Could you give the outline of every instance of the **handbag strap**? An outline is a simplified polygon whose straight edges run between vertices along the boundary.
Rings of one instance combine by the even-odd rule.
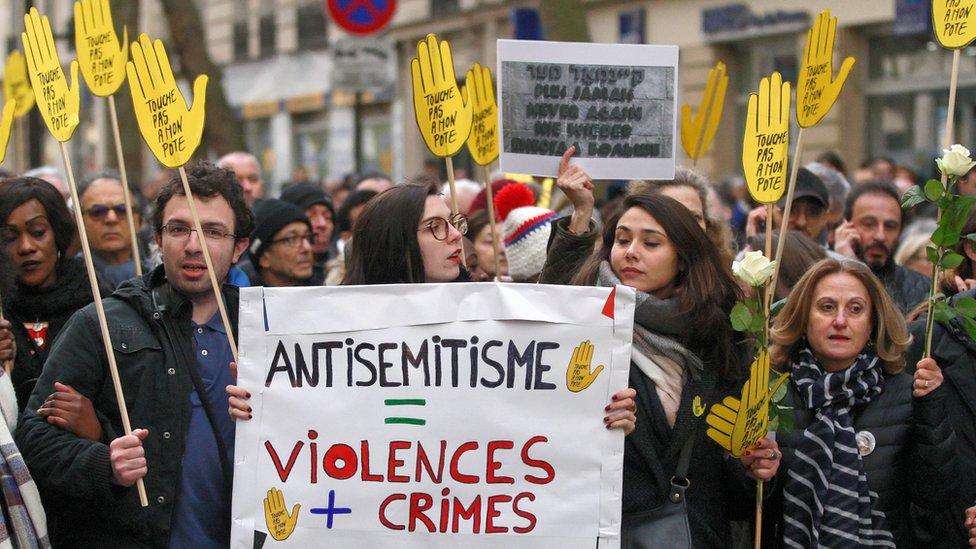
[[[686,489],[690,486],[691,482],[687,477],[695,439],[695,432],[692,432],[684,443],[680,452],[675,474],[671,479],[668,497],[671,502],[678,505],[684,501]]]

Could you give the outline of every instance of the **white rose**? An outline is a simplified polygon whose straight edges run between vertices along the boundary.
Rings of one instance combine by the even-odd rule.
[[[748,285],[754,287],[764,286],[769,283],[772,278],[775,268],[775,261],[771,261],[760,251],[751,251],[746,253],[741,261],[734,261],[732,268],[733,274]]]
[[[963,176],[971,170],[976,164],[970,157],[970,150],[959,144],[954,144],[948,149],[943,149],[943,157],[935,160],[941,173],[948,177],[959,177]]]

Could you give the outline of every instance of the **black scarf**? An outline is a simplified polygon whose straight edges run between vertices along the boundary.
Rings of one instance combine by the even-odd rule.
[[[861,353],[851,367],[839,372],[825,372],[808,349],[804,348],[792,366],[792,379],[801,397],[798,405],[815,412],[815,419],[798,437],[794,457],[788,470],[784,494],[784,546],[800,548],[815,547],[848,548],[867,546],[895,547],[892,535],[884,526],[885,514],[873,508],[879,496],[869,488],[856,441],[851,409],[865,405],[882,392],[884,384],[882,366],[870,348]]]
[[[75,258],[63,259],[56,265],[56,281],[50,288],[33,288],[17,284],[13,290],[3,295],[3,310],[11,324],[17,347],[15,366],[11,376],[17,396],[19,410],[23,411],[50,350],[51,344],[72,314],[93,301],[92,294],[83,262]],[[24,322],[47,322],[46,345],[42,350],[28,335]]]
[[[41,321],[50,321],[56,318],[67,317],[80,308],[93,301],[92,294],[83,262],[75,257],[61,260],[56,266],[56,279],[54,284],[47,288],[26,287],[18,283],[13,290],[4,296],[4,313],[22,322]]]

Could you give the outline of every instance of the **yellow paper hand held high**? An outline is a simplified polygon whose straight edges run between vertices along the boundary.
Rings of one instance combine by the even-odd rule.
[[[158,39],[152,42],[144,32],[131,47],[132,59],[126,66],[134,109],[140,130],[150,149],[161,163],[170,168],[177,168],[187,163],[201,142],[205,115],[205,99],[208,77],[200,74],[193,83],[194,103],[188,110],[186,102],[176,83],[163,43]]]
[[[760,438],[767,434],[769,419],[768,414],[771,395],[789,378],[785,375],[780,376],[772,389],[769,388],[770,366],[770,354],[764,349],[750,366],[750,377],[742,388],[740,399],[728,396],[720,403],[713,404],[705,420],[709,427],[705,433],[737,458]]]
[[[15,118],[19,118],[29,113],[35,104],[35,100],[28,75],[26,61],[20,51],[14,49],[7,57],[4,70],[3,91],[5,102],[12,102],[17,104],[14,113]]]
[[[855,63],[855,59],[851,56],[844,59],[836,79],[833,78],[833,58],[837,21],[837,17],[831,17],[828,9],[820,13],[809,31],[803,54],[802,64],[797,85],[797,123],[805,129],[818,123],[829,111],[837,99],[849,74]]]
[[[789,122],[791,102],[790,82],[783,82],[779,72],[775,72],[769,77],[763,78],[760,83],[759,93],[750,95],[743,140],[742,164],[748,189],[751,195],[757,202],[768,204],[777,202],[786,190],[787,176],[787,163],[789,136]]]
[[[722,114],[728,82],[725,64],[720,62],[710,70],[701,104],[697,112],[693,116],[691,106],[687,104],[682,106],[681,117],[681,142],[684,149],[689,158],[698,159],[704,154],[714,137]]]
[[[590,341],[584,341],[575,348],[568,366],[566,375],[567,387],[571,392],[579,392],[590,386],[604,369],[604,365],[599,365],[596,369],[591,371],[591,366],[594,349],[594,347]]]
[[[113,95],[124,81],[126,74],[126,64],[128,56],[128,42],[127,29],[123,28],[123,38],[120,42],[114,28],[110,9],[109,0],[79,0],[74,3],[75,35],[75,44],[82,75],[93,94],[103,97]]]
[[[10,101],[5,104],[0,119],[0,165],[4,161],[11,133],[13,120],[15,116],[16,106],[14,102]]]
[[[451,50],[447,41],[438,42],[434,34],[428,34],[425,40],[419,42],[417,48],[417,57],[411,60],[411,70],[416,121],[426,144],[430,151],[437,157],[447,157],[455,155],[466,142],[471,131],[472,113],[468,87],[462,92],[457,85]]]
[[[976,13],[976,0],[932,0],[932,17],[933,29],[940,44],[944,47],[950,49],[958,49],[969,45],[976,37],[976,22],[972,19]]]
[[[293,507],[291,514],[288,513],[281,490],[273,488],[268,490],[266,498],[264,498],[264,505],[266,524],[269,533],[275,540],[280,541],[287,539],[295,529],[299,515],[301,505],[296,503]]]
[[[71,62],[70,68],[71,78],[70,88],[63,72],[56,49],[49,21],[47,16],[41,16],[36,8],[31,8],[30,12],[24,16],[25,30],[21,35],[32,89],[40,112],[51,134],[60,142],[68,141],[79,123],[80,99],[78,81],[78,64],[76,60]]]
[[[494,161],[499,155],[498,116],[493,83],[490,70],[475,63],[467,73],[465,87],[462,91],[462,95],[470,98],[472,114],[472,128],[467,143],[468,150],[475,163],[485,166]]]

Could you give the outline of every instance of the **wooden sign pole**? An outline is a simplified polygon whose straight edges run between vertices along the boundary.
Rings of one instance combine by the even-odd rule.
[[[132,430],[116,361],[108,329],[106,316],[102,302],[92,258],[92,254],[85,227],[74,177],[67,148],[64,142],[59,142],[73,203],[77,206],[73,209],[82,247],[83,255],[96,310],[99,326],[117,401],[124,432],[126,436],[130,435]],[[144,481],[141,477],[136,483],[141,507],[148,507],[148,501]]]
[[[132,211],[132,204],[121,142],[114,95],[108,95],[109,109],[117,158],[119,169],[120,179],[123,189],[124,202],[126,209],[126,214],[130,230],[132,260],[134,261],[136,276],[142,276],[143,273],[134,217]]]

